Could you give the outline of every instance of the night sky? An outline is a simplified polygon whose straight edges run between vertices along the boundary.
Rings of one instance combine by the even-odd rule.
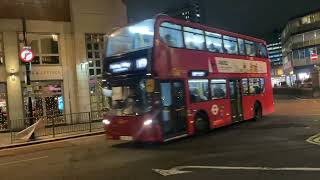
[[[199,0],[203,7],[205,7],[205,11],[201,12],[204,16],[206,24],[210,26],[257,37],[270,41],[273,33],[276,30],[282,30],[289,18],[316,10],[320,8],[320,0],[218,0]],[[186,0],[127,0],[128,18],[129,16],[131,22],[151,17],[155,14],[165,12],[169,9],[177,8],[183,4]]]

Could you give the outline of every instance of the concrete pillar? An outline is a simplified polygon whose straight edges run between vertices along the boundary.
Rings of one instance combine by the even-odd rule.
[[[23,100],[22,93],[21,80],[19,76],[19,72],[21,71],[20,66],[20,62],[18,54],[18,50],[17,45],[18,47],[17,33],[15,32],[4,32],[3,35],[4,42],[5,64],[7,75],[7,89],[8,101],[9,119],[12,123],[13,128],[14,127],[20,127],[24,126],[23,118],[24,114]]]
[[[91,110],[90,103],[89,81],[88,70],[88,65],[86,57],[85,35],[84,33],[83,33],[77,32],[74,34],[75,54],[76,63],[77,83],[77,87],[78,111],[81,112],[88,112]]]
[[[59,40],[60,44],[60,54],[62,66],[63,75],[63,79],[64,99],[65,110],[64,114],[66,114],[66,122],[68,123],[72,123],[72,119],[71,114],[74,113],[78,112],[76,93],[77,91],[75,87],[76,83],[75,81],[76,75],[75,71],[76,69],[74,59],[73,43],[73,38],[72,34],[66,33],[68,34],[60,34]]]

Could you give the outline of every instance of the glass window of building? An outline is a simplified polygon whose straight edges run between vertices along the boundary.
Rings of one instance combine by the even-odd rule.
[[[301,20],[301,24],[310,24],[311,22],[311,17],[309,14],[308,16],[302,17]]]
[[[312,43],[315,39],[315,31],[312,31],[304,33],[304,42],[309,43],[307,42]]]
[[[62,81],[40,81],[38,82],[31,82],[33,88],[31,93],[33,105],[33,113],[34,117],[49,116],[58,116],[64,114],[64,104],[63,90]],[[26,84],[23,84],[23,90],[25,106],[25,112],[27,112],[27,106],[28,94]],[[59,119],[59,118],[54,122],[58,123],[62,123],[65,121],[64,118]]]
[[[0,64],[3,64],[4,62],[4,52],[3,39],[3,35],[0,31]]]
[[[239,52],[240,55],[245,55],[245,44],[243,39],[239,39],[238,37]]]
[[[103,49],[104,41],[103,34],[87,34],[85,35],[86,43],[87,57],[89,73],[90,76],[100,76],[102,72],[102,67],[103,53]]]
[[[2,83],[0,83],[0,131],[2,130],[6,130],[8,127],[8,123],[7,119],[8,115],[7,108],[7,99],[6,84]]]
[[[60,63],[59,52],[59,35],[55,34],[48,35],[42,34],[32,33],[28,33],[26,39],[27,37],[27,46],[30,46],[35,56],[33,61],[32,64],[42,64],[46,65],[51,64],[58,64]],[[19,34],[19,45],[21,50],[25,45],[24,46],[24,41],[23,34]]]
[[[316,39],[320,39],[320,29],[316,31],[316,36],[315,34],[316,38]],[[318,42],[319,42],[319,41],[318,40]]]
[[[300,49],[299,52],[299,57],[300,59],[304,59],[305,57],[305,49]]]
[[[208,32],[205,32],[206,36],[206,45],[208,50],[212,52],[221,53],[223,53],[222,42],[222,36],[220,34]]]
[[[293,36],[293,43],[299,43],[303,42],[303,34],[300,34]]]
[[[306,48],[305,51],[305,58],[310,58],[311,54],[312,54],[316,52],[316,48],[314,47],[310,47],[312,48]]]
[[[205,46],[204,32],[201,30],[188,27],[183,27],[184,33],[184,39],[186,48],[190,49],[201,50],[205,50]]]
[[[293,53],[293,59],[299,59],[299,50],[294,50]]]
[[[168,46],[173,47],[182,48],[183,46],[183,40],[182,27],[179,25],[174,24],[166,22],[165,22],[163,23],[162,23],[160,28],[159,31],[161,40],[167,44]]]
[[[230,54],[238,54],[238,48],[237,39],[233,37],[227,36],[223,36],[224,52]]]
[[[211,98],[214,99],[224,99],[226,96],[226,80],[224,79],[214,79],[216,80],[211,80],[210,86],[211,90]]]
[[[246,54],[249,56],[256,56],[256,47],[254,42],[245,40]]]
[[[209,91],[208,80],[202,79],[193,79],[195,80],[190,80],[188,81],[189,85],[190,100],[193,102],[203,102],[208,100],[209,98]]]

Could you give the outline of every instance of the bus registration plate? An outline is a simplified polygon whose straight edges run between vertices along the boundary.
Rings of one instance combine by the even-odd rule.
[[[120,140],[131,141],[133,140],[133,137],[131,136],[120,136]]]

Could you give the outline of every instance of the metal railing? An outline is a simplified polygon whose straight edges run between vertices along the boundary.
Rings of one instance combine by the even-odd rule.
[[[35,123],[42,120],[42,126],[37,129],[34,133],[36,140],[42,140],[48,138],[53,138],[66,136],[73,135],[81,133],[102,131],[104,128],[102,122],[102,112],[89,112],[66,114],[53,115],[37,117],[33,117],[33,122]],[[16,143],[22,141],[17,138],[17,134],[30,126],[30,118],[22,118],[24,119],[11,120],[8,124],[8,129],[7,133],[10,133],[11,143]],[[0,141],[1,139],[1,135],[5,133],[0,133]]]

